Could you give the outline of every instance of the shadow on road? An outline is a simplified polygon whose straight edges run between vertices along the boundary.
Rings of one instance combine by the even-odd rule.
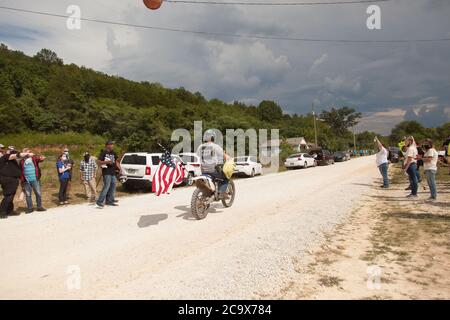
[[[144,228],[148,227],[152,225],[157,225],[162,221],[166,220],[168,217],[168,215],[166,214],[156,214],[152,215],[149,215],[141,216],[137,224],[139,228]]]
[[[181,218],[180,217],[186,220],[198,220],[192,215],[191,211],[191,207],[186,205],[182,205],[184,206],[177,206],[174,208],[183,212],[175,217],[179,218]],[[217,210],[217,207],[213,204],[208,211],[208,214],[213,214],[222,212],[222,210]]]

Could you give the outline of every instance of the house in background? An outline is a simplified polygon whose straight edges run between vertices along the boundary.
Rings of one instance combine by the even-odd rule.
[[[265,157],[270,157],[279,155],[281,151],[281,146],[282,140],[278,139],[267,140],[266,143],[261,144],[261,155]],[[304,137],[296,137],[292,138],[288,138],[284,141],[288,144],[293,148],[295,152],[301,152],[315,147],[315,145],[311,143],[308,143]]]

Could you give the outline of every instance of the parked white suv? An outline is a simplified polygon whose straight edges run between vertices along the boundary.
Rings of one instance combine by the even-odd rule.
[[[240,157],[234,158],[235,164],[236,162],[236,167],[234,171],[234,174],[238,175],[239,174],[243,174],[250,177],[254,177],[256,175],[262,175],[262,164],[257,161],[256,157],[250,156],[246,156],[244,157]]]
[[[286,159],[284,164],[287,169],[298,168],[306,168],[312,166],[316,166],[317,164],[316,160],[310,155],[306,153],[297,153],[299,154],[295,154],[291,155]]]
[[[185,167],[188,173],[187,180],[187,185],[190,185],[189,186],[193,184],[193,178],[202,175],[201,168],[201,164],[200,159],[196,153],[181,153],[178,155],[185,164]]]
[[[133,187],[140,187],[151,188],[153,178],[158,167],[162,153],[152,153],[138,152],[136,153],[125,153],[121,160],[121,180],[125,188],[129,189]],[[179,156],[173,155],[174,160],[182,161]]]

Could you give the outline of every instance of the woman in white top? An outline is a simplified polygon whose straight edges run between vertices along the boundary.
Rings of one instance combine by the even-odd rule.
[[[376,164],[383,178],[383,183],[382,188],[389,188],[388,165],[389,167],[388,155],[388,151],[384,146],[379,140],[376,136],[374,140],[376,142],[378,147],[379,151],[376,155]]]
[[[436,184],[435,177],[437,171],[438,153],[435,149],[433,143],[431,139],[427,139],[424,144],[424,148],[426,152],[424,156],[424,171],[427,178],[427,182],[429,186],[431,195],[429,199],[430,201],[436,200],[437,196]]]
[[[407,149],[405,156],[405,161],[403,167],[404,172],[408,174],[411,188],[411,193],[406,197],[411,198],[416,198],[417,196],[418,187],[417,166],[417,157],[418,153],[417,146],[413,137],[411,136],[406,139],[406,143]]]

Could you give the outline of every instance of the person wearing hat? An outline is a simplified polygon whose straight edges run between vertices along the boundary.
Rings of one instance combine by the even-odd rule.
[[[226,193],[229,181],[225,176],[221,168],[226,160],[230,158],[223,149],[222,147],[215,143],[216,134],[215,131],[210,129],[210,130],[205,131],[204,138],[204,143],[200,145],[197,151],[197,154],[200,159],[201,165],[201,170],[203,174],[207,174],[211,176],[215,179],[220,179],[220,182],[218,188],[219,195],[221,199],[225,200],[229,198],[228,194]]]
[[[85,152],[83,158],[80,163],[80,178],[85,188],[87,199],[89,199],[91,203],[95,202],[97,196],[96,187],[96,174],[98,166],[94,158],[90,154],[89,152]]]
[[[7,216],[13,213],[14,209],[14,205],[13,201],[19,185],[19,181],[22,173],[18,160],[25,157],[32,157],[35,155],[28,152],[24,153],[24,152],[21,153],[15,150],[14,146],[9,146],[8,149],[3,156],[0,157],[0,184],[3,190],[3,199],[0,204],[0,219],[7,218]]]
[[[41,186],[40,183],[41,174],[41,170],[39,164],[46,159],[44,156],[38,156],[26,156],[20,161],[21,173],[21,181],[24,191],[26,198],[27,208],[26,213],[29,214],[34,211],[33,207],[32,194],[34,192],[36,199],[37,211],[42,212],[47,210],[42,206]],[[30,149],[24,147],[23,152],[25,154],[30,154]]]
[[[109,206],[118,206],[115,202],[116,176],[116,169],[120,169],[119,159],[117,154],[114,150],[114,141],[107,141],[105,144],[105,148],[100,154],[98,158],[98,162],[102,169],[103,183],[103,187],[97,200],[96,204],[98,209],[103,209],[105,203]]]

